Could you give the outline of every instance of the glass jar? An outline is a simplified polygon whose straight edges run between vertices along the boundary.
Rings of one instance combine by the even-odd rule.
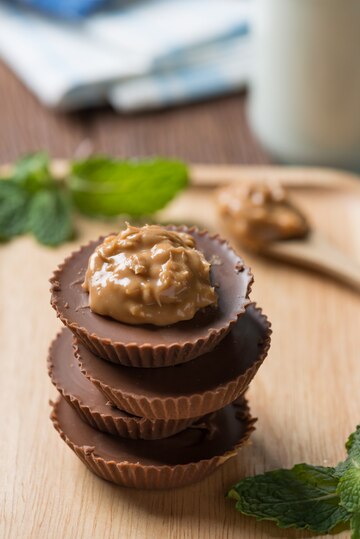
[[[360,0],[257,0],[257,15],[254,26],[254,65],[250,87],[250,97],[248,109],[249,121],[260,142],[279,160],[295,164],[328,165],[360,170]]]

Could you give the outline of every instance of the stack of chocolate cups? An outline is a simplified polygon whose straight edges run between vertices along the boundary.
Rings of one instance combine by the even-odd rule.
[[[65,327],[51,343],[48,360],[49,376],[61,395],[52,410],[51,419],[63,439],[84,463],[98,476],[123,486],[149,489],[174,488],[198,481],[234,455],[247,440],[255,427],[244,394],[266,356],[270,345],[270,325],[264,314],[249,299],[253,276],[238,255],[218,236],[183,227],[172,229],[191,234],[196,242],[196,246],[211,264],[211,281],[217,292],[218,306],[199,311],[192,320],[163,327],[147,325],[133,327],[94,313],[88,306],[88,294],[82,288],[89,258],[103,238],[90,243],[72,254],[58,268],[51,279],[51,303]]]

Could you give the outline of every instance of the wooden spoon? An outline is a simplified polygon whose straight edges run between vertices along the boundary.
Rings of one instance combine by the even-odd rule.
[[[330,276],[344,283],[360,292],[360,265],[358,264],[326,240],[321,233],[313,230],[305,239],[301,239],[273,242],[262,248],[261,254],[297,265],[301,265],[307,268],[321,272]]]

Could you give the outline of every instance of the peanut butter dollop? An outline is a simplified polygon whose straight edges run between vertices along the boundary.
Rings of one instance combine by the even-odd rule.
[[[282,240],[305,237],[309,230],[307,220],[300,210],[288,199],[283,188],[277,184],[257,183],[249,184],[235,184],[219,190],[217,194],[217,201],[220,213],[231,233],[246,247],[252,250],[259,250],[263,246],[271,242]]]
[[[101,315],[105,315],[124,323],[133,324],[151,324],[162,326],[193,318],[198,309],[217,303],[216,292],[210,283],[210,265],[200,251],[196,250],[195,242],[191,235],[180,232],[171,231],[157,225],[147,225],[141,228],[128,225],[126,229],[117,235],[108,236],[96,249],[90,257],[83,287],[89,294],[89,304],[92,311]]]

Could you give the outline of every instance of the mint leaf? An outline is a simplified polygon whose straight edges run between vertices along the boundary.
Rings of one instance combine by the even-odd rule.
[[[358,512],[359,513],[354,513],[351,519],[350,524],[351,535],[351,539],[360,539],[360,513]]]
[[[39,152],[37,153],[29,154],[23,157],[16,162],[11,178],[11,180],[31,193],[33,193],[45,187],[49,187],[53,182],[49,169],[49,156],[44,152]]]
[[[348,458],[337,466],[337,473],[340,477],[337,491],[340,497],[340,505],[353,513],[354,527],[356,523],[357,533],[360,535],[359,517],[360,513],[360,427],[358,426],[356,430],[350,436],[346,444],[346,448],[348,452]]]
[[[351,433],[345,445],[346,448],[348,453],[349,454],[354,451],[358,452],[359,451],[360,453],[360,425],[358,425],[353,433]]]
[[[28,226],[29,196],[22,188],[8,180],[0,180],[0,241],[5,241],[15,236],[26,232]]]
[[[347,459],[344,461],[339,463],[336,468],[336,473],[340,478],[346,471],[346,470],[353,466],[355,463],[360,466],[360,424],[353,433],[349,437],[345,445],[348,453]]]
[[[350,467],[344,474],[340,479],[337,491],[340,497],[340,504],[344,507],[350,512],[360,512],[360,468],[355,462],[354,466]]]
[[[188,185],[188,169],[183,162],[160,159],[137,161],[120,161],[102,157],[98,157],[74,163],[68,182],[72,195],[74,203],[79,210],[88,215],[114,216],[121,214],[136,216],[152,214],[165,206],[179,191]]]
[[[73,235],[72,218],[72,209],[71,202],[67,193],[60,188],[53,188],[39,191],[33,196],[30,207],[29,218],[29,226],[34,235],[40,243],[50,246],[56,246],[70,239]]]
[[[243,479],[228,492],[227,496],[236,500],[236,509],[246,515],[253,516],[258,520],[272,520],[280,527],[285,528],[294,527],[302,529],[308,529],[314,532],[325,533],[334,528],[337,524],[349,521],[351,514],[343,507],[339,505],[340,498],[336,491],[339,481],[334,468],[317,467],[304,464],[298,464],[291,469],[277,470],[260,475]]]

